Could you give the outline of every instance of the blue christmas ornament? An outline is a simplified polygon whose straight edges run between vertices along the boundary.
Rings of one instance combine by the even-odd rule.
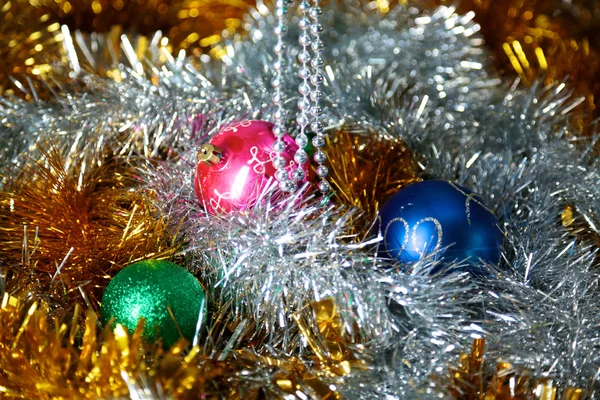
[[[465,261],[476,264],[480,260],[490,263],[496,264],[500,261],[502,240],[503,236],[495,216],[486,206],[481,197],[466,188],[447,181],[439,180],[432,180],[409,185],[394,195],[384,204],[379,213],[380,229],[384,239],[383,244],[390,258],[396,258],[405,263],[412,263],[431,253],[437,252],[446,261]]]

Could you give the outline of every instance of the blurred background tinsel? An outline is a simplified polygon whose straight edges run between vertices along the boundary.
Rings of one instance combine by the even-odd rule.
[[[41,399],[157,398],[408,399],[416,398],[580,400],[600,397],[600,169],[597,120],[600,91],[600,2],[593,0],[416,0],[332,0],[323,5],[327,146],[333,196],[327,205],[310,189],[274,208],[260,202],[246,212],[212,215],[195,195],[193,183],[197,149],[230,122],[246,119],[273,120],[273,4],[240,0],[0,0],[0,398]],[[428,256],[407,268],[402,262],[382,256],[373,227],[382,204],[405,186],[433,179],[451,180],[480,194],[498,220],[504,236],[500,263],[481,263],[478,275],[457,264],[441,266],[437,258]],[[166,345],[143,329],[111,324],[101,317],[102,297],[113,277],[129,264],[169,260],[188,270],[203,287],[207,309],[198,316],[195,334]],[[143,291],[177,292],[180,282],[149,282]],[[297,98],[294,82],[282,86],[287,98]],[[298,77],[294,62],[284,66],[285,77]],[[289,45],[287,56],[295,60],[298,50]],[[290,28],[290,41],[296,43],[297,29]],[[273,187],[262,196],[277,199]]]

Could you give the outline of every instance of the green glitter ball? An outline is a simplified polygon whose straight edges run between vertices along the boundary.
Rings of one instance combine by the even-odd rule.
[[[135,263],[125,268],[116,275],[108,285],[103,295],[100,312],[102,321],[106,325],[113,317],[115,324],[121,324],[132,333],[138,324],[139,318],[145,318],[144,337],[151,341],[162,338],[165,346],[170,347],[182,336],[191,342],[197,330],[199,319],[203,324],[206,313],[206,299],[204,291],[197,279],[185,269],[171,262],[160,260],[148,260]]]

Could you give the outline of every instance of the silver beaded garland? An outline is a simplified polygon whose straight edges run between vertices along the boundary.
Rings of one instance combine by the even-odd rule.
[[[285,60],[284,55],[286,50],[286,46],[284,42],[284,36],[287,31],[286,20],[288,9],[289,0],[276,0],[276,8],[277,24],[274,29],[277,40],[274,49],[276,60],[274,64],[275,76],[272,83],[274,89],[273,102],[278,107],[274,115],[274,124],[273,132],[277,139],[272,148],[276,154],[272,161],[275,168],[277,169],[275,177],[279,182],[281,189],[286,192],[293,191],[296,185],[291,181],[285,168],[287,163],[285,159],[281,155],[286,149],[286,144],[282,139],[286,135],[285,118],[286,114],[283,106],[284,102],[283,95],[281,88],[283,81],[282,71],[284,66]]]
[[[298,60],[301,64],[299,72],[299,76],[303,80],[299,86],[299,93],[302,96],[298,103],[298,108],[297,123],[299,127],[299,132],[295,139],[298,146],[294,159],[297,165],[292,177],[297,181],[301,181],[306,177],[302,166],[308,160],[308,156],[304,148],[308,143],[308,138],[306,134],[306,127],[308,126],[310,119],[308,112],[311,106],[310,96],[311,92],[311,83],[310,85],[311,72],[309,68],[309,63],[311,59],[311,55],[309,49],[312,39],[309,30],[311,25],[311,21],[309,15],[310,4],[308,0],[301,0],[299,5],[302,15],[299,20],[299,25],[301,32],[299,38],[299,44],[302,47],[298,55]]]
[[[296,153],[294,159],[297,164],[296,169],[293,174],[293,179],[297,181],[303,180],[305,176],[302,166],[307,160],[308,156],[304,148],[309,142],[305,131],[311,120],[310,127],[316,135],[311,141],[317,150],[314,159],[318,165],[316,172],[321,179],[319,189],[324,193],[329,191],[330,187],[326,179],[329,170],[324,164],[327,155],[320,149],[325,146],[324,128],[319,119],[323,112],[320,102],[323,97],[321,87],[323,80],[322,69],[324,65],[324,61],[322,57],[323,43],[320,38],[323,28],[319,21],[322,11],[319,5],[319,0],[314,0],[312,8],[309,0],[302,0],[299,5],[302,15],[299,21],[300,30],[299,43],[302,48],[297,56],[300,63],[299,77],[303,80],[299,87],[299,92],[302,97],[298,103],[299,111],[297,117],[297,123],[300,129],[295,141],[299,148]],[[309,50],[312,49],[312,58]]]
[[[324,61],[322,57],[322,52],[324,46],[320,36],[323,31],[323,26],[319,23],[322,10],[319,5],[319,0],[314,0],[314,6],[310,8],[309,13],[312,23],[310,29],[313,39],[311,45],[314,56],[311,61],[313,72],[310,79],[313,89],[310,96],[313,104],[310,110],[312,118],[311,128],[316,135],[311,142],[317,151],[314,156],[314,160],[318,165],[316,169],[316,173],[321,179],[318,187],[320,191],[324,193],[329,192],[330,186],[326,178],[328,174],[328,169],[324,164],[326,160],[326,154],[321,150],[325,145],[324,127],[320,120],[323,110],[320,103],[324,95],[321,89],[323,81],[323,71]]]
[[[326,156],[322,149],[325,144],[324,127],[320,120],[323,110],[320,103],[324,95],[321,89],[323,82],[323,71],[324,61],[322,57],[323,43],[320,37],[324,27],[319,22],[322,11],[319,5],[319,0],[313,0],[312,6],[310,0],[300,0],[299,7],[302,13],[298,23],[301,32],[298,39],[301,48],[298,54],[298,60],[300,64],[299,75],[302,80],[298,89],[301,96],[298,105],[297,123],[299,127],[299,131],[295,139],[298,149],[295,154],[294,159],[296,166],[291,177],[287,174],[285,159],[280,155],[286,150],[286,146],[282,139],[286,133],[284,117],[283,98],[281,87],[283,81],[282,70],[285,61],[283,55],[285,49],[284,38],[287,28],[285,19],[288,4],[292,4],[294,0],[276,0],[276,14],[278,21],[274,31],[277,38],[274,48],[277,58],[274,65],[275,71],[275,76],[272,83],[275,90],[273,99],[278,108],[275,114],[275,122],[274,133],[277,139],[272,149],[277,154],[273,159],[273,164],[277,170],[275,176],[283,190],[287,192],[294,190],[305,177],[303,166],[308,161],[308,155],[304,148],[308,145],[307,128],[310,123],[310,128],[316,135],[312,140],[312,144],[317,150],[314,159],[317,164],[316,172],[321,180],[318,186],[320,191],[324,193],[330,191],[330,186],[326,179],[329,170],[324,164],[326,160]]]

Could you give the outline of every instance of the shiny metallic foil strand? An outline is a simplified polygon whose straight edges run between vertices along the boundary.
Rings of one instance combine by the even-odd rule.
[[[329,136],[327,144],[331,174],[330,179],[338,202],[347,206],[358,208],[361,212],[360,216],[352,221],[353,228],[367,230],[371,224],[375,221],[378,209],[387,199],[399,190],[409,184],[420,181],[418,174],[419,170],[416,162],[409,148],[399,140],[373,132],[363,133],[352,132],[348,129],[339,131]],[[364,237],[368,232],[362,231],[360,237]]]
[[[526,371],[519,370],[508,362],[488,360],[485,355],[485,339],[475,339],[470,353],[461,354],[459,363],[449,367],[448,383],[450,392],[453,398],[462,399],[509,400],[541,399],[548,400],[579,400],[585,398],[586,394],[583,389],[575,387],[562,387],[551,379],[533,377]]]
[[[85,297],[95,309],[97,300],[113,274],[129,263],[148,258],[168,258],[178,251],[164,217],[158,216],[147,194],[134,188],[138,186],[133,169],[118,162],[109,160],[103,165],[77,164],[67,172],[65,161],[56,148],[50,147],[42,152],[43,157],[36,163],[15,171],[0,192],[0,206],[2,210],[0,221],[0,250],[11,275],[25,282],[29,279],[36,280],[39,293],[66,293],[69,300],[65,305]],[[55,301],[64,302],[62,297]]]
[[[10,77],[10,94],[32,100],[36,103],[59,100],[59,93],[88,90],[83,80],[92,85],[89,76],[112,79],[119,84],[130,75],[146,77],[155,83],[158,78],[156,71],[164,65],[175,60],[172,47],[159,30],[151,38],[139,34],[128,36],[124,34],[123,27],[118,25],[112,26],[108,32],[102,33],[95,32],[89,33],[78,30],[72,31],[63,24],[60,32],[57,36],[60,41],[55,53],[47,55],[49,66],[34,71],[43,70],[44,74],[39,76],[23,73],[16,74]]]
[[[593,136],[595,130],[587,125],[598,116],[598,104],[600,96],[600,48],[598,44],[597,31],[592,28],[598,25],[597,2],[591,1],[536,0],[532,1],[511,0],[507,1],[466,0],[461,2],[459,8],[461,12],[474,11],[476,15],[476,20],[480,25],[487,44],[494,53],[497,67],[501,72],[515,73],[529,85],[539,78],[547,84],[557,81],[567,81],[585,101],[585,106],[577,113],[579,130]],[[444,3],[447,1],[443,0],[431,3]]]
[[[2,289],[0,309],[0,343],[6,344],[0,347],[0,390],[7,397],[46,399],[58,397],[72,399],[120,398],[193,399],[201,395],[211,398],[233,399],[266,397],[284,399],[290,395],[305,396],[302,398],[341,398],[328,377],[335,374],[318,371],[294,357],[277,358],[258,355],[249,348],[234,351],[214,353],[212,357],[206,352],[217,335],[202,345],[189,348],[183,339],[168,350],[142,340],[142,324],[131,335],[121,325],[112,330],[99,330],[96,313],[75,304],[71,311],[64,310],[56,317],[48,317],[49,305],[43,301],[32,299],[31,294],[21,290],[12,295]],[[11,281],[4,282],[11,289]]]
[[[121,25],[114,25],[106,32],[87,32],[79,30],[71,30],[63,26],[63,39],[61,51],[63,59],[63,64],[55,63],[48,80],[43,83],[47,86],[51,85],[61,91],[77,89],[85,91],[85,85],[81,85],[80,79],[90,74],[103,78],[109,78],[118,83],[133,76],[143,76],[155,84],[158,78],[157,71],[165,65],[174,61],[173,47],[160,31],[154,32],[150,37],[139,34],[131,35],[126,35],[124,29]],[[39,90],[48,89],[39,86]]]
[[[177,52],[181,49],[198,50],[202,53],[208,50],[212,45],[233,34],[243,23],[243,16],[255,2],[240,0],[177,0],[173,1],[163,0],[156,1],[142,0],[58,0],[41,2],[36,0],[28,0],[32,5],[56,16],[59,22],[66,25],[72,30],[81,30],[87,32],[108,32],[115,26],[122,26],[124,30],[149,36],[160,30]]]
[[[573,236],[579,239],[580,243],[584,245],[594,244],[598,249],[600,247],[600,223],[596,215],[592,214],[588,211],[583,210],[578,207],[571,205],[565,206],[560,215],[561,217],[562,224],[569,232]]]
[[[363,369],[351,367],[349,374],[332,378],[337,391],[347,398],[410,399],[448,397],[448,386],[432,379],[469,352],[473,339],[485,338],[489,360],[501,359],[536,378],[547,377],[561,387],[583,388],[593,396],[599,391],[594,380],[599,366],[600,291],[594,243],[578,243],[559,217],[568,203],[590,215],[598,215],[600,184],[598,159],[593,155],[591,139],[575,138],[576,129],[571,123],[579,103],[566,84],[534,84],[529,88],[497,78],[473,13],[459,14],[454,7],[440,7],[428,13],[411,5],[390,6],[384,16],[376,11],[378,5],[349,2],[324,4],[323,25],[331,28],[326,36],[324,96],[326,132],[336,132],[348,124],[358,125],[357,134],[381,133],[409,147],[424,177],[451,180],[481,194],[506,233],[500,265],[481,265],[482,277],[460,272],[460,265],[442,265],[433,258],[422,259],[406,271],[402,265],[378,257],[378,237],[353,242],[355,210],[342,205],[323,207],[310,190],[287,202],[269,204],[269,190],[255,210],[230,216],[208,216],[191,186],[197,148],[231,121],[249,118],[272,120],[273,28],[275,17],[267,7],[253,8],[244,23],[244,33],[220,43],[225,53],[221,62],[201,59],[201,66],[179,54],[149,73],[138,74],[130,62],[124,63],[120,82],[82,73],[74,86],[63,86],[53,102],[26,103],[17,99],[2,99],[0,139],[19,138],[21,152],[36,154],[31,144],[52,133],[73,166],[76,160],[103,160],[104,144],[124,162],[135,164],[144,188],[157,193],[152,202],[184,241],[180,253],[185,265],[204,283],[213,306],[209,340],[198,342],[219,359],[251,346],[255,355],[275,361],[294,357],[322,372],[330,363],[315,364],[314,352],[337,353],[329,346],[338,334],[349,353],[367,366]],[[295,316],[327,298],[332,300],[339,316],[330,318],[337,328],[317,334],[318,321],[307,319],[313,334],[306,335]],[[296,84],[281,87],[288,98],[297,101]],[[293,76],[298,69],[290,64],[283,72]]]
[[[11,77],[24,75],[34,78],[47,75],[52,69],[51,61],[57,59],[62,37],[60,30],[60,25],[55,19],[53,14],[31,6],[27,0],[12,0],[3,2],[0,6],[0,57],[2,61],[0,67],[0,94],[15,89],[24,94],[27,99],[34,99],[29,87],[30,83],[26,80],[15,87],[10,81]]]
[[[25,159],[37,158],[37,144],[52,140],[66,158],[67,169],[76,161],[86,164],[101,163],[105,157],[115,155],[126,160],[140,156],[161,159],[173,155],[181,141],[202,140],[201,131],[209,121],[219,119],[212,111],[212,103],[219,100],[220,94],[215,91],[212,84],[190,64],[165,81],[165,75],[182,66],[185,53],[174,59],[170,47],[162,44],[162,35],[158,31],[149,43],[145,37],[124,35],[118,27],[106,34],[84,34],[80,32],[64,31],[66,55],[63,62],[55,64],[53,70],[42,81],[30,86],[32,96],[37,100],[32,102],[9,96],[0,100],[0,168],[25,164]],[[27,77],[20,76],[19,86],[28,83]],[[45,115],[46,123],[39,124],[39,115]],[[151,104],[154,112],[146,112]],[[127,90],[121,91],[127,85]]]

